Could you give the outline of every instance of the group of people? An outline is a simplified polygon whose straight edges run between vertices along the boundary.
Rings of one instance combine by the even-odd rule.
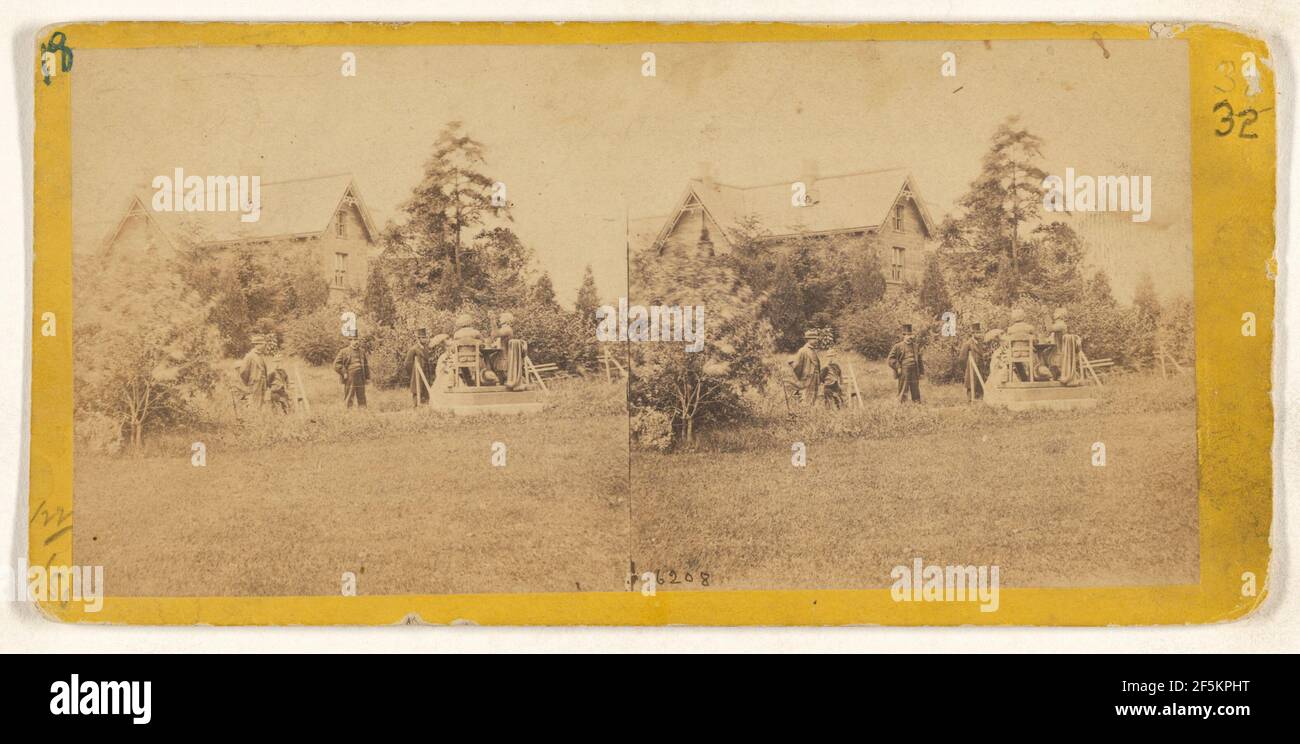
[[[527,348],[524,342],[512,339],[513,315],[502,312],[490,343],[484,343],[480,332],[473,328],[472,317],[464,315],[457,319],[455,335],[441,334],[430,338],[427,328],[418,328],[415,339],[405,353],[403,370],[408,381],[414,407],[428,402],[430,390],[436,379],[450,388],[458,371],[462,382],[469,384],[502,382],[508,385],[521,377],[521,359]],[[292,407],[288,374],[278,363],[274,336],[256,333],[251,338],[251,348],[235,366],[234,395],[259,408],[269,405],[278,412],[287,413]],[[371,379],[371,366],[367,341],[354,333],[334,357],[332,366],[340,381],[346,407],[366,408],[367,404],[366,389]],[[489,357],[475,380],[465,368],[456,369],[450,358],[450,344],[473,344]]]
[[[826,360],[824,366],[818,349],[823,337],[823,333],[815,329],[808,329],[804,335],[805,342],[788,363],[792,376],[782,381],[788,401],[792,397],[795,401],[811,405],[820,400],[829,407],[841,408],[845,402],[843,391],[843,372],[836,360],[836,350],[830,349],[825,352]]]
[[[274,347],[274,338],[263,334],[256,334],[251,337],[252,348],[234,368],[238,382],[235,393],[259,408],[269,404],[274,412],[288,413],[292,404],[289,392],[289,377],[286,371],[278,365],[279,359]]]
[[[428,403],[431,390],[438,386],[449,388],[459,382],[465,385],[502,382],[510,388],[512,380],[520,375],[511,350],[517,347],[526,349],[526,344],[513,339],[513,314],[506,312],[500,315],[490,341],[485,341],[482,333],[474,327],[473,318],[465,313],[456,319],[454,333],[430,336],[427,328],[417,328],[415,339],[404,354],[403,369],[414,408]],[[364,341],[354,337],[336,356],[333,367],[343,386],[345,406],[366,407],[366,386],[370,379],[370,365]],[[472,345],[483,358],[477,377],[467,367],[456,364],[452,357],[452,346]]]
[[[236,379],[234,394],[258,408],[269,405],[274,412],[287,414],[293,406],[288,372],[278,364],[279,358],[273,335],[256,334],[251,337],[251,348],[234,368]],[[343,386],[344,401],[349,408],[354,405],[366,407],[366,384],[370,378],[370,364],[364,340],[354,335],[335,357],[333,367]]]
[[[792,376],[783,382],[787,397],[808,404],[821,400],[829,407],[839,408],[845,405],[842,368],[835,362],[836,352],[832,348],[825,352],[827,363],[823,365],[817,347],[825,334],[810,328],[805,334],[805,342],[788,363]],[[920,378],[925,374],[923,350],[911,324],[901,324],[899,340],[892,346],[886,359],[897,383],[896,399],[900,402],[921,402]],[[981,338],[982,326],[978,321],[970,324],[969,335],[962,340],[958,351],[969,399],[974,400],[981,398],[983,393],[982,379],[987,376],[987,361],[986,342]]]

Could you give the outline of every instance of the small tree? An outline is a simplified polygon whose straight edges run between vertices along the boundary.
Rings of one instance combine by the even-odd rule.
[[[595,324],[595,311],[601,306],[600,297],[596,285],[591,265],[587,265],[584,271],[583,277],[575,302],[575,310],[580,316]]]
[[[887,284],[879,254],[875,249],[865,250],[862,258],[850,272],[850,284],[852,292],[852,298],[848,306],[856,308],[866,308],[883,299],[887,290]]]
[[[597,359],[596,313],[601,304],[591,265],[585,268],[582,281],[575,300],[574,319],[575,324],[582,334],[578,341],[581,358],[593,361]]]
[[[103,414],[118,423],[136,449],[142,445],[147,430],[183,420],[192,416],[195,397],[212,391],[218,379],[209,362],[220,355],[217,335],[208,324],[209,306],[187,287],[177,272],[155,256],[144,256],[127,265],[110,261],[82,267],[78,274],[79,289],[74,344],[76,406],[78,410]]]
[[[553,284],[548,272],[543,272],[538,278],[532,290],[531,302],[545,306],[552,306],[559,307]]]
[[[372,266],[369,273],[366,290],[363,300],[363,305],[366,315],[378,325],[384,327],[392,327],[396,320],[396,306],[386,276],[379,262],[375,262]]]
[[[1136,362],[1143,366],[1152,361],[1157,349],[1157,332],[1162,316],[1161,304],[1155,289],[1153,280],[1149,272],[1142,272],[1135,287],[1133,301],[1134,321],[1136,326],[1134,336]]]
[[[944,312],[952,311],[952,302],[937,257],[933,254],[927,257],[918,296],[919,305],[932,318],[940,317]]]
[[[659,256],[653,252],[634,257],[635,297],[639,304],[704,308],[705,314],[703,347],[696,351],[688,351],[684,342],[651,341],[631,344],[630,405],[634,418],[645,411],[656,411],[669,417],[676,442],[683,446],[693,446],[700,427],[741,417],[746,409],[741,395],[747,388],[760,388],[765,384],[768,372],[763,359],[773,340],[770,326],[759,316],[757,299],[726,259],[680,252]]]

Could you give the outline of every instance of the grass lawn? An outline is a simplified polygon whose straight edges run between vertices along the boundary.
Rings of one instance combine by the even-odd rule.
[[[1135,585],[1197,582],[1199,561],[1194,382],[1133,376],[1107,386],[1100,407],[1084,412],[1015,413],[966,404],[959,385],[926,385],[926,406],[892,404],[892,379],[865,362],[858,369],[867,403],[864,410],[803,409],[793,416],[776,390],[758,402],[754,424],[717,429],[695,452],[633,452],[630,484],[624,387],[583,379],[555,385],[545,412],[534,416],[461,419],[425,409],[412,411],[405,390],[372,390],[369,411],[344,411],[337,379],[326,369],[302,370],[313,399],[312,416],[247,411],[194,432],[177,431],[149,440],[143,454],[98,454],[79,448],[74,467],[74,560],[104,567],[108,594],[122,596],[338,595],[344,571],[356,574],[358,594],[424,594],[623,590],[629,559],[641,570],[692,576],[694,589],[707,572],[713,589],[888,587],[892,568],[920,556],[927,564],[997,564],[1003,586]],[[190,443],[207,443],[207,466],[192,466]],[[791,466],[791,443],[807,445],[807,468]],[[507,444],[507,466],[492,466],[492,442]],[[1106,444],[1107,465],[1092,466],[1092,444]]]
[[[1022,417],[1015,425],[887,438],[833,438],[807,442],[807,467],[792,467],[790,443],[755,437],[763,446],[681,454],[633,453],[632,477],[633,558],[639,570],[709,572],[712,586],[725,589],[888,587],[891,568],[920,556],[928,564],[998,564],[1003,586],[1064,586],[1193,583],[1198,580],[1198,517],[1194,409],[1153,412],[1092,411],[1073,417]],[[1107,465],[1092,466],[1092,444],[1106,443]]]
[[[373,410],[353,417],[424,416],[423,431],[246,449],[208,448],[206,468],[192,466],[188,446],[169,456],[80,456],[76,459],[74,557],[80,564],[103,564],[109,595],[338,595],[344,571],[356,573],[358,594],[419,594],[615,590],[623,589],[628,541],[626,417],[606,414],[585,419],[496,417],[440,421],[428,412],[381,414]],[[490,461],[492,442],[507,444],[506,467],[494,467]]]

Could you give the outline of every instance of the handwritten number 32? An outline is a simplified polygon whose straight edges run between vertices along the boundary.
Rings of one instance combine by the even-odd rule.
[[[1233,132],[1236,122],[1234,117],[1240,117],[1242,121],[1238,133],[1240,138],[1249,139],[1256,139],[1259,134],[1247,132],[1247,128],[1258,120],[1258,112],[1253,109],[1246,109],[1235,113],[1230,103],[1225,99],[1217,103],[1213,108],[1214,112],[1224,111],[1219,123],[1223,125],[1223,130],[1216,127],[1215,134],[1220,137],[1227,137]]]

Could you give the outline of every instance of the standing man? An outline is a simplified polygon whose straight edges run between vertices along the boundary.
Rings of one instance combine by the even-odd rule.
[[[810,329],[804,333],[805,343],[798,351],[792,364],[792,368],[797,384],[795,388],[796,397],[802,397],[804,402],[811,406],[817,399],[821,376],[821,363],[815,347],[818,336],[817,332]]]
[[[348,346],[340,350],[334,361],[334,369],[339,376],[344,388],[345,404],[350,409],[354,403],[360,408],[366,407],[365,386],[370,377],[370,370],[366,353],[359,338],[354,335]]]
[[[246,398],[251,397],[259,409],[264,403],[268,380],[268,369],[265,356],[267,340],[262,334],[256,334],[251,337],[252,347],[235,367],[236,374],[243,387],[243,392]]]
[[[409,385],[414,407],[428,402],[428,389],[426,382],[432,379],[432,371],[429,364],[429,348],[427,343],[428,333],[427,328],[420,328],[417,332],[417,338],[406,354],[405,363],[405,369],[409,377]]]
[[[965,387],[969,403],[983,398],[983,387],[980,381],[980,376],[985,368],[984,350],[980,337],[982,330],[982,324],[977,321],[971,323],[968,337],[964,339],[959,348],[958,353],[964,372]]]
[[[901,331],[902,339],[892,347],[887,360],[898,382],[898,399],[900,403],[905,402],[910,394],[911,400],[917,403],[921,402],[919,379],[924,373],[922,354],[914,336],[912,324],[902,324]]]

